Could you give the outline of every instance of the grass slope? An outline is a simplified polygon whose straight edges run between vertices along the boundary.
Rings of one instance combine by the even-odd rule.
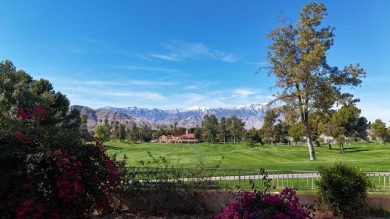
[[[313,161],[309,160],[308,150],[306,145],[291,146],[282,145],[274,146],[267,145],[261,146],[259,145],[252,147],[245,144],[210,144],[206,143],[196,144],[170,144],[148,143],[143,143],[105,142],[109,154],[117,153],[119,160],[125,154],[129,157],[127,166],[139,166],[140,161],[151,161],[147,153],[149,150],[156,159],[160,156],[165,157],[173,165],[183,167],[194,167],[201,163],[206,167],[213,167],[222,159],[221,168],[232,168],[253,169],[264,168],[268,170],[300,170],[315,171],[318,166],[327,166],[338,162],[342,162],[351,165],[360,167],[364,171],[390,171],[390,146],[387,146],[375,143],[366,143],[358,142],[346,146],[344,154],[341,154],[338,146],[333,146],[333,150],[329,150],[327,145],[315,148],[316,152],[317,160]]]

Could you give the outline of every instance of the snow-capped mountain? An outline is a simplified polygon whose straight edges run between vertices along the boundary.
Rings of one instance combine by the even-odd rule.
[[[201,122],[204,116],[214,114],[219,120],[223,117],[227,118],[234,116],[243,120],[246,124],[246,128],[249,129],[253,127],[260,128],[262,125],[265,113],[268,108],[264,105],[260,104],[252,104],[248,105],[241,105],[236,107],[220,108],[213,108],[196,106],[185,109],[171,109],[167,110],[142,108],[136,107],[131,107],[117,108],[108,106],[97,109],[96,111],[103,111],[114,112],[127,115],[131,118],[136,118],[153,128],[158,125],[169,125],[177,122],[179,127],[191,128],[201,124]]]

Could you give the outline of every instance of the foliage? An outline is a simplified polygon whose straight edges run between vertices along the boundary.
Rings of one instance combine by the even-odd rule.
[[[352,104],[348,104],[341,107],[337,112],[333,114],[332,119],[332,123],[337,131],[337,132],[333,134],[333,137],[337,138],[343,135],[347,137],[355,137],[356,135],[356,128],[358,124],[359,120],[360,117],[359,117],[361,110]]]
[[[109,140],[110,132],[108,127],[104,125],[97,125],[95,128],[94,132],[97,137],[104,140],[104,141],[108,141]]]
[[[0,175],[0,214],[4,218],[66,218],[85,217],[93,210],[105,211],[109,210],[109,197],[115,190],[122,177],[117,170],[117,162],[107,156],[101,140],[97,139],[95,144],[87,144],[82,142],[82,135],[80,134],[81,122],[79,111],[73,110],[69,112],[69,101],[65,95],[54,91],[50,83],[43,79],[37,81],[21,70],[17,71],[10,61],[0,62],[0,106],[1,110],[0,117]]]
[[[375,140],[380,140],[384,142],[386,145],[387,137],[388,139],[388,134],[387,130],[386,125],[382,120],[378,119],[376,119],[374,123],[371,124],[372,131],[374,136],[377,139]]]
[[[247,132],[247,141],[249,144],[253,144],[260,143],[263,145],[263,144],[260,131],[255,129],[254,127],[248,131]]]
[[[368,192],[369,187],[370,188],[374,186],[366,174],[356,167],[350,167],[342,163],[338,163],[330,167],[320,167],[318,170],[321,176],[321,178],[315,183],[318,187],[318,195],[321,201],[322,201],[332,210],[334,215],[338,215],[347,218],[354,218],[363,216],[367,214],[369,205]]]
[[[220,125],[219,123],[218,132],[219,130],[218,136],[221,142],[222,141],[225,145],[227,137],[229,133],[228,134],[226,119],[227,118],[223,117],[220,120]]]
[[[279,120],[279,123],[275,125],[276,141],[276,142],[280,142],[286,144],[291,142],[288,139],[288,133],[289,127],[286,122]]]
[[[355,128],[356,132],[356,136],[359,140],[359,138],[363,140],[367,140],[368,134],[367,129],[368,131],[368,122],[366,118],[364,117],[359,117],[359,119]]]
[[[202,128],[198,127],[196,128],[195,128],[194,132],[194,136],[198,141],[199,143],[201,141],[202,135]]]
[[[345,103],[353,101],[352,95],[342,93],[340,89],[344,86],[357,86],[362,82],[361,77],[365,75],[365,71],[358,64],[354,66],[351,65],[340,70],[336,67],[329,66],[326,59],[326,53],[333,44],[333,38],[334,36],[332,27],[321,27],[321,22],[326,14],[326,9],[323,3],[318,4],[313,2],[308,4],[301,10],[300,17],[296,25],[290,24],[286,18],[282,18],[282,25],[276,28],[266,36],[272,40],[272,44],[268,48],[268,53],[267,58],[271,66],[261,68],[268,70],[270,75],[274,75],[277,79],[275,87],[280,88],[280,92],[275,95],[277,100],[281,100],[287,105],[290,110],[298,113],[305,129],[306,137],[308,141],[310,160],[315,160],[315,153],[312,140],[312,135],[309,123],[311,113],[318,111],[323,111],[331,108],[335,102]]]
[[[24,121],[15,119],[12,115],[17,109],[22,110],[31,110],[35,107],[42,107],[45,111],[45,119],[35,123],[34,126],[39,128],[39,133],[36,131],[34,134],[40,134],[40,140],[48,144],[52,144],[58,141],[69,141],[69,139],[77,139],[81,138],[80,133],[80,126],[81,121],[79,113],[76,109],[69,112],[69,101],[65,95],[59,92],[55,92],[49,81],[43,79],[35,80],[28,74],[22,70],[17,70],[11,61],[4,61],[0,63],[0,127],[7,128],[9,132],[14,133],[18,131],[24,132],[24,126],[23,125]]]
[[[2,167],[2,182],[4,187],[0,191],[1,199],[7,202],[1,202],[1,211],[10,217],[24,218],[28,217],[39,218],[43,217],[58,218],[65,215],[70,217],[88,215],[94,208],[105,212],[109,207],[109,198],[122,178],[117,170],[115,162],[106,155],[101,141],[97,139],[95,144],[85,144],[79,141],[59,142],[55,145],[45,144],[39,137],[39,133],[35,125],[45,118],[45,110],[37,105],[32,109],[22,109],[18,108],[15,117],[24,122],[24,132],[15,132],[14,136],[10,133],[1,139],[3,150],[11,155],[17,152],[17,156],[2,157],[1,161]],[[7,168],[7,173],[3,172],[3,168]]]
[[[227,118],[226,121],[227,130],[231,135],[233,138],[233,143],[239,142],[241,138],[245,132],[245,122],[244,122],[240,119],[234,116]]]
[[[227,209],[225,209],[219,214],[214,217],[214,219],[228,219],[251,218],[266,219],[270,218],[281,219],[289,218],[296,219],[305,219],[314,217],[314,213],[312,213],[313,207],[306,205],[301,205],[295,191],[290,188],[286,188],[278,194],[271,194],[270,189],[271,187],[267,178],[267,173],[262,169],[259,174],[263,175],[263,191],[245,192],[241,193],[237,202],[229,203]]]
[[[118,122],[120,121],[115,121],[114,123],[113,130],[112,134],[111,139],[120,139],[118,140],[123,141],[126,137],[126,128],[124,124],[120,123]]]
[[[202,124],[204,136],[206,141],[210,143],[215,143],[218,130],[218,120],[214,114],[210,115],[206,115],[204,116]]]
[[[304,135],[303,132],[303,127],[301,122],[298,122],[296,123],[289,128],[288,133],[293,139],[294,142],[296,143],[301,140],[303,135]]]
[[[87,127],[88,115],[86,114],[84,114],[80,116],[81,120],[80,129],[81,138],[87,141],[92,138],[92,134],[88,131]]]
[[[280,113],[275,107],[274,109],[270,109],[266,111],[266,113],[264,117],[264,121],[262,126],[263,136],[264,140],[268,141],[271,144],[276,144],[277,133],[276,131],[275,124],[277,120],[277,119],[280,115]]]

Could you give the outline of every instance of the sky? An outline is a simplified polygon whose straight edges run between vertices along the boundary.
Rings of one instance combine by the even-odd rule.
[[[276,90],[270,88],[274,86],[276,80],[265,72],[256,73],[260,66],[267,66],[266,53],[271,42],[265,35],[280,24],[279,15],[286,15],[294,24],[298,20],[300,10],[311,1],[301,0],[292,1],[286,0],[164,0],[120,0],[114,1],[92,0],[78,1],[74,0],[62,1],[43,0],[27,1],[3,0],[1,4],[0,23],[0,60],[11,60],[17,68],[24,70],[37,79],[44,78],[51,82],[55,90],[66,94],[72,105],[84,105],[95,109],[103,106],[124,107],[136,106],[148,108],[171,109],[175,108],[182,109],[194,106],[211,107],[226,107],[269,102]],[[343,89],[343,91],[352,93],[361,101],[356,105],[362,110],[361,115],[372,121],[381,119],[389,124],[390,116],[390,0],[349,0],[339,1],[324,1],[328,14],[323,21],[323,25],[335,27],[334,45],[327,52],[328,64],[342,68],[350,64],[360,63],[367,74],[360,87]]]

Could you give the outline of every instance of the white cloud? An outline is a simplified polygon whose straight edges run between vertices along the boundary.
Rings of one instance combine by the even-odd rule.
[[[168,61],[180,61],[191,58],[197,59],[204,58],[209,58],[226,62],[234,62],[238,60],[238,57],[237,57],[231,53],[226,53],[221,51],[208,48],[205,44],[201,43],[194,43],[183,41],[175,41],[172,43],[163,45],[164,49],[168,51],[164,53],[155,53],[149,54],[149,57],[155,58]]]
[[[121,82],[111,81],[99,81],[94,80],[90,81],[73,81],[71,82],[72,84],[88,86],[105,86],[107,87],[112,86],[110,87],[123,86],[135,85],[142,86],[171,86],[176,85],[176,83],[167,81],[160,81],[154,80],[156,81],[142,80],[134,80]]]
[[[152,67],[148,66],[142,66],[124,65],[120,65],[118,66],[114,66],[116,67],[125,70],[134,70],[149,71],[166,72],[177,72],[177,70],[169,68]]]
[[[136,98],[140,98],[155,101],[161,101],[166,99],[164,96],[159,93],[155,92],[141,91],[142,92],[124,91],[112,91],[108,92],[105,92],[105,94],[111,96],[127,97]]]
[[[184,87],[182,87],[186,90],[196,90],[200,88],[200,86],[198,85],[189,85]]]
[[[104,81],[74,81],[71,83],[77,84],[91,86],[122,86],[126,84],[118,82]]]
[[[237,96],[243,98],[245,98],[249,96],[254,94],[258,94],[260,92],[250,89],[241,88],[239,89],[234,89],[233,92],[233,96]]]
[[[182,101],[195,103],[199,101],[203,101],[205,98],[205,96],[201,94],[195,93],[183,93],[185,94],[180,94],[176,96],[178,100]]]
[[[175,54],[150,54],[149,56],[153,58],[162,59],[162,60],[171,61],[178,61],[180,60],[178,56]]]
[[[238,58],[236,57],[232,54],[231,53],[227,54],[222,53],[221,56],[222,61],[229,62],[233,62],[237,61]]]
[[[172,86],[177,84],[173,82],[151,81],[147,81],[136,80],[128,82],[132,85],[136,85],[149,86]]]
[[[191,82],[184,83],[187,84],[187,85],[182,88],[185,90],[195,90],[206,89],[207,87],[214,86],[220,82],[218,81],[205,81],[207,82],[201,81],[191,81]]]

